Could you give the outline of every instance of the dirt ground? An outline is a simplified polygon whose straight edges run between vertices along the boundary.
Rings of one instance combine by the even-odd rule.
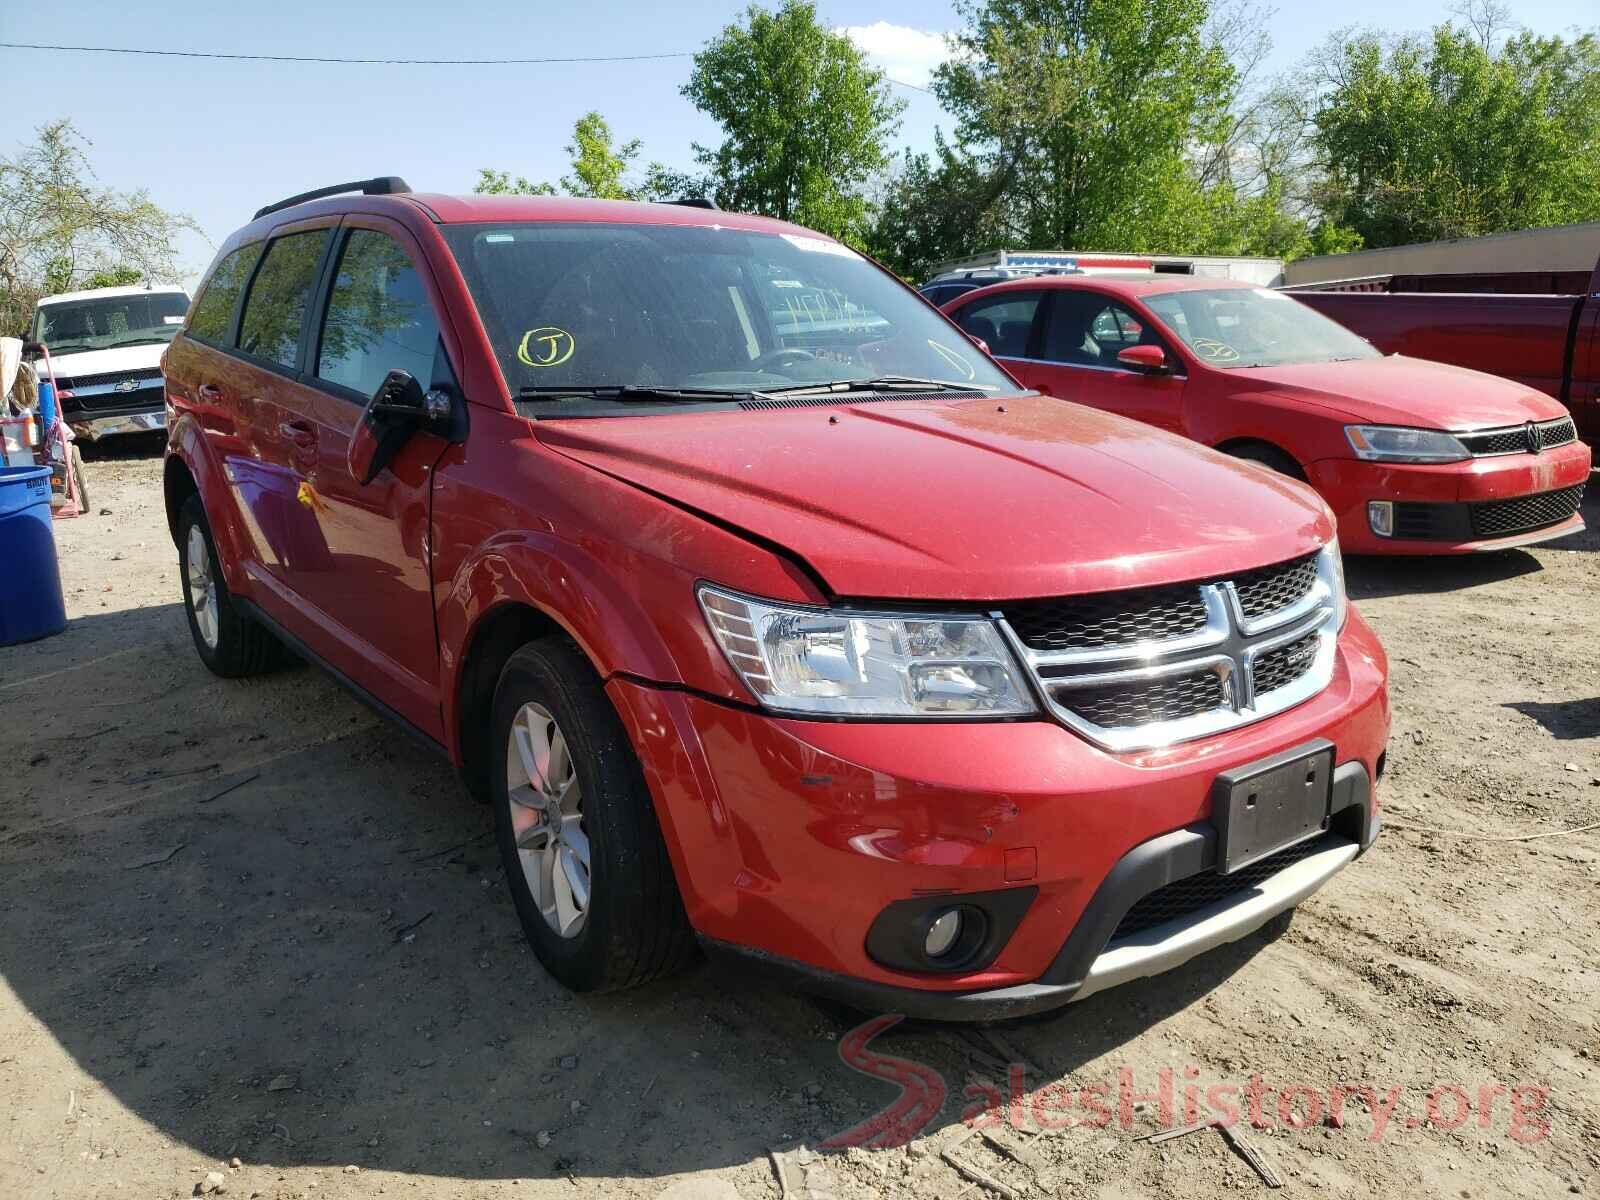
[[[822,1143],[894,1101],[897,1089],[840,1061],[839,1038],[861,1019],[710,966],[624,996],[575,999],[546,979],[524,946],[491,844],[489,813],[468,800],[450,772],[308,666],[241,683],[211,678],[192,650],[161,505],[159,449],[145,443],[89,463],[95,515],[56,524],[71,623],[65,635],[0,652],[0,1197],[179,1197],[210,1181],[238,1197],[708,1197],[762,1200],[783,1194],[771,1149]],[[1266,1191],[1250,1163],[1214,1130],[1156,1144],[1135,1139],[1162,1127],[1158,1083],[1167,1070],[1181,1126],[1185,1094],[1246,1100],[1257,1075],[1261,1123],[1236,1126],[1293,1195],[1546,1196],[1600,1193],[1600,832],[1560,833],[1600,821],[1600,486],[1587,504],[1590,532],[1560,545],[1454,562],[1352,561],[1351,589],[1391,653],[1395,721],[1379,846],[1306,904],[1276,939],[1260,935],[1166,976],[1103,993],[1052,1018],[980,1032],[902,1024],[872,1048],[932,1070],[946,1094],[937,1114],[909,1147],[779,1155],[793,1197],[1216,1197]],[[992,1127],[968,1136],[962,1115],[1005,1093],[1011,1062],[1025,1094]],[[1372,1087],[1329,1118],[1333,1088]]]

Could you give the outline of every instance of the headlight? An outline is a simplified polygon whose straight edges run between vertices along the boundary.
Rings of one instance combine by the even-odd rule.
[[[765,707],[780,712],[871,717],[986,717],[1030,714],[1037,710],[1019,668],[992,621],[981,617],[870,613],[777,605],[702,585],[697,593],[708,623],[729,662]]]
[[[1335,614],[1335,630],[1342,630],[1348,614],[1348,603],[1340,548],[1336,537],[1323,547],[1319,555],[1318,571],[1332,594]]]
[[[1464,445],[1452,435],[1441,431],[1393,426],[1369,425],[1352,425],[1344,427],[1347,439],[1358,458],[1370,461],[1405,463],[1431,463],[1460,461],[1471,457]]]

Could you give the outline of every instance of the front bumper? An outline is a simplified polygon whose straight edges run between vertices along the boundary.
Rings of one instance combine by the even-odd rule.
[[[1565,537],[1584,528],[1582,517],[1564,493],[1587,483],[1591,467],[1591,450],[1579,441],[1539,453],[1487,456],[1446,464],[1383,464],[1343,458],[1321,460],[1307,465],[1307,477],[1337,515],[1341,547],[1348,554],[1455,554],[1504,549]],[[1396,528],[1394,536],[1375,535],[1369,522],[1368,502],[1385,500],[1395,505]]]
[[[1313,891],[1371,841],[1378,821],[1373,781],[1389,728],[1384,652],[1354,611],[1340,639],[1333,680],[1323,692],[1286,713],[1213,737],[1137,754],[1109,754],[1048,720],[949,724],[828,722],[780,719],[687,694],[614,678],[607,687],[641,756],[692,923],[707,947],[864,1006],[946,1019],[986,1019],[1046,1009],[1138,976],[1168,969],[1211,947],[1244,935]],[[1216,856],[1210,790],[1218,774],[1318,738],[1333,743],[1339,811],[1327,845],[1265,885],[1113,944],[1113,935],[1130,905],[1148,891],[1210,867]],[[1002,947],[977,970],[939,974],[889,968],[868,953],[868,932],[886,907],[931,895],[965,896],[1025,889],[1034,893]]]

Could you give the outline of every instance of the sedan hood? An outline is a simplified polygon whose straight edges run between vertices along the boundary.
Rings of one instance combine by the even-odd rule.
[[[809,565],[836,598],[988,601],[1080,593],[1226,575],[1308,553],[1331,538],[1334,530],[1323,501],[1300,484],[1132,421],[1041,396],[1005,399],[909,401],[538,422],[536,435],[552,449],[789,551]]]
[[[1295,391],[1296,400],[1321,405],[1355,422],[1398,425],[1462,431],[1553,419],[1566,415],[1566,409],[1554,399],[1514,381],[1464,368],[1396,355],[1373,359],[1241,369],[1227,372],[1248,385]]]

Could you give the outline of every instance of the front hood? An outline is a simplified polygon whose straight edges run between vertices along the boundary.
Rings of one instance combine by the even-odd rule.
[[[1462,431],[1553,419],[1566,415],[1566,409],[1556,400],[1514,381],[1464,368],[1396,355],[1373,359],[1241,369],[1227,372],[1240,380],[1275,390],[1294,390],[1296,400],[1315,403],[1355,422],[1400,425]]]
[[[66,380],[83,376],[113,374],[121,371],[136,372],[158,368],[168,343],[161,343],[51,355],[51,360],[57,380]],[[43,360],[35,362],[36,368],[45,379]]]
[[[901,401],[757,411],[734,410],[537,423],[540,441],[567,456],[787,549],[819,574],[835,597],[986,601],[1097,591],[1224,575],[1306,554],[1332,537],[1332,525],[1321,499],[1299,484],[1136,422],[1044,397],[954,401]]]

